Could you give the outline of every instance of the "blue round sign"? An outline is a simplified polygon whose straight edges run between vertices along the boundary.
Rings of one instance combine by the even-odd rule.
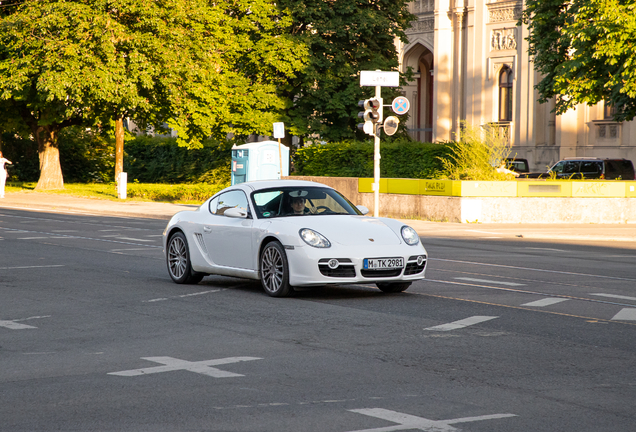
[[[393,111],[397,114],[401,115],[407,113],[410,107],[410,105],[409,101],[406,97],[402,96],[400,96],[395,98],[392,102],[391,106]]]

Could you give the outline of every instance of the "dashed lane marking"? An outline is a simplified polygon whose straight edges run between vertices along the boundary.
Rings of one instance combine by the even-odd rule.
[[[558,298],[547,298],[523,304],[521,306],[539,307],[543,307],[552,305],[560,303],[568,300],[570,299]]]
[[[497,281],[480,279],[461,277],[455,277],[454,279],[467,281],[471,282],[490,283],[508,286],[525,286],[525,284],[515,283],[511,282]]]
[[[211,290],[181,295],[164,298],[158,298],[142,301],[144,302],[148,302],[148,303],[161,301],[165,301],[171,299],[179,298],[183,298],[195,296],[204,295],[209,293],[213,293],[223,291],[220,289],[214,289],[216,290]]]
[[[625,296],[621,295],[610,294],[600,293],[592,293],[589,295],[598,296],[612,298],[627,300],[632,300],[636,301],[636,297]]]
[[[34,329],[38,327],[20,323],[20,321],[32,320],[33,319],[49,318],[51,316],[35,316],[26,318],[13,320],[0,320],[0,327],[3,327],[14,330],[30,329]]]
[[[141,359],[163,364],[163,366],[144,368],[117,372],[107,373],[110,375],[125,376],[129,377],[150,374],[175,371],[184,370],[216,378],[239,377],[243,375],[225,371],[210,366],[214,366],[235,363],[245,361],[259,360],[263,358],[249,357],[231,357],[227,358],[194,362],[164,356],[162,357],[145,357]]]
[[[379,408],[373,408],[369,409],[362,409],[348,410],[351,412],[357,413],[389,421],[399,425],[386,427],[353,431],[350,432],[385,432],[403,430],[417,430],[433,432],[446,432],[457,431],[458,429],[450,425],[452,424],[515,417],[515,414],[497,414],[442,420],[432,420],[425,418]]]
[[[50,233],[35,231],[18,230],[16,229],[4,228],[5,230],[13,232],[25,232],[35,234],[47,234],[50,236],[45,238],[60,238],[75,239],[95,241],[122,244],[130,245],[143,246],[139,244],[123,241],[111,240],[100,238],[96,238],[70,235]],[[163,246],[154,245],[142,245],[149,248],[163,248]],[[147,242],[152,240],[141,240],[139,241]]]
[[[612,318],[612,320],[631,321],[636,321],[636,308],[624,308]]]
[[[449,331],[463,328],[484,322],[494,319],[499,318],[496,316],[474,316],[469,318],[445,324],[427,328],[423,330],[436,331]]]
[[[598,275],[552,270],[515,266],[496,264],[473,262],[467,261],[446,259],[436,258],[429,258],[428,261],[436,261],[467,264],[482,266],[496,267],[519,270],[524,270],[540,272],[559,274],[563,274],[581,276],[605,279],[617,280],[632,281],[636,282],[636,279],[632,278],[627,278]]]
[[[4,267],[0,267],[0,270],[24,269],[43,268],[66,267],[65,266],[65,265],[43,265],[39,266],[24,266]]]
[[[14,330],[30,329],[34,329],[38,327],[22,324],[21,324],[14,321],[4,320],[0,320],[0,327],[3,327]]]

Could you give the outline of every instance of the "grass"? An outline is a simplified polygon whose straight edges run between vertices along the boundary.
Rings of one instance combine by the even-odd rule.
[[[159,202],[167,202],[181,204],[200,204],[215,193],[230,185],[226,184],[157,184],[127,183],[127,200],[132,201]],[[67,195],[78,197],[118,201],[115,183],[94,183],[90,184],[72,183],[66,183],[64,189],[59,190],[35,191],[36,182],[8,182],[5,189],[6,192],[17,192],[40,193]]]

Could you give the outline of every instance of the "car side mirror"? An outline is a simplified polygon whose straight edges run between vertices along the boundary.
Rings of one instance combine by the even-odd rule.
[[[240,208],[234,207],[235,208],[230,208],[226,210],[223,214],[228,217],[245,219],[248,215],[247,211],[244,210]]]
[[[365,215],[369,213],[369,209],[365,206],[361,205],[356,205],[357,209],[364,215]]]

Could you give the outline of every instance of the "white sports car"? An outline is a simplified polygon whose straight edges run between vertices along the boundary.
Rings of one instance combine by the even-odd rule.
[[[412,281],[423,279],[427,261],[427,253],[414,229],[394,219],[363,216],[369,211],[365,206],[355,206],[334,189],[315,182],[287,180],[274,180],[242,183],[226,188],[209,199],[195,211],[182,211],[172,217],[163,234],[163,243],[169,274],[175,283],[198,283],[205,275],[214,274],[260,280],[267,295],[279,297],[288,295],[294,287],[339,284],[374,283],[384,292],[401,292],[408,288]]]

